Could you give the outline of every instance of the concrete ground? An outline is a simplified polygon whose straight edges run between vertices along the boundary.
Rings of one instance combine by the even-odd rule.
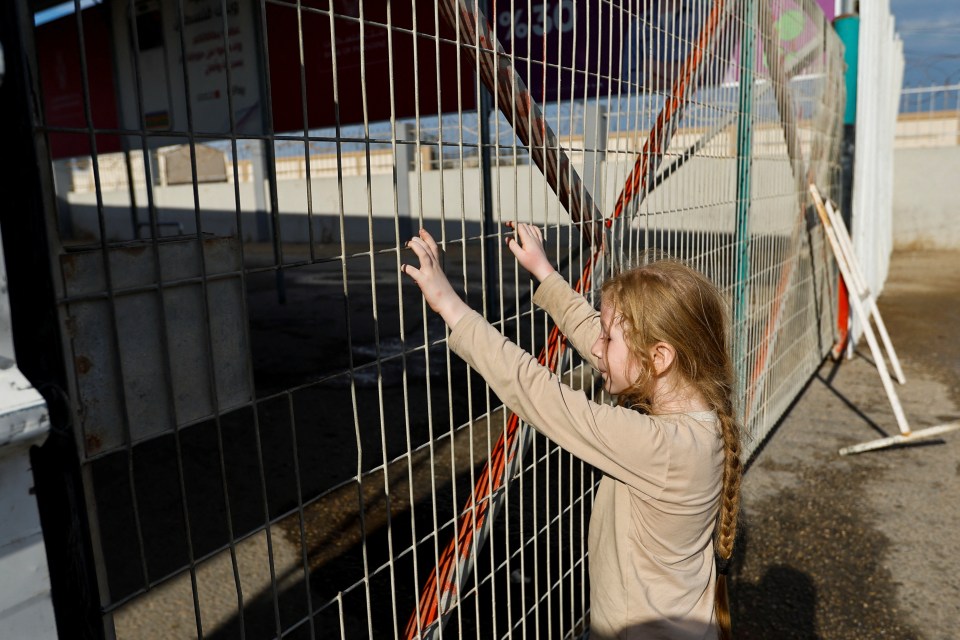
[[[923,443],[841,458],[839,448],[897,433],[896,423],[866,343],[860,342],[853,359],[838,364],[828,360],[751,463],[743,484],[742,540],[731,586],[737,638],[918,638],[942,640],[960,637],[960,556],[955,549],[960,527],[960,430]],[[905,372],[907,384],[895,387],[913,430],[960,419],[960,252],[895,253],[879,306]]]

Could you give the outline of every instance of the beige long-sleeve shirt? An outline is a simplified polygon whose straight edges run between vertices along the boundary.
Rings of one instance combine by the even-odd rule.
[[[647,416],[631,409],[594,402],[582,391],[572,389],[474,312],[462,318],[451,333],[450,348],[481,374],[505,405],[550,439],[603,473],[592,511],[589,534],[590,620],[592,640],[654,638],[715,639],[716,635],[713,610],[715,575],[712,535],[719,505],[723,458],[718,418],[711,412]],[[595,367],[597,363],[589,351],[600,330],[599,313],[558,274],[552,274],[539,286],[533,301],[548,312],[577,351]]]

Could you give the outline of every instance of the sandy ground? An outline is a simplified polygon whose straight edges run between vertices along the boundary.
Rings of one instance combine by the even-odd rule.
[[[844,457],[836,453],[842,447],[897,433],[897,426],[866,343],[861,342],[852,361],[826,362],[752,462],[744,481],[742,536],[732,588],[737,638],[956,638],[960,632],[960,558],[955,547],[960,524],[960,431],[924,443]],[[960,252],[896,253],[879,306],[905,371],[907,384],[895,387],[913,430],[960,419]]]

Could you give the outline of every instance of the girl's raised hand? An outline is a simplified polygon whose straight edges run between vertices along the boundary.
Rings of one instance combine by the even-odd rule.
[[[506,226],[515,230],[516,238],[508,236],[506,240],[507,245],[518,261],[530,274],[540,282],[553,273],[555,269],[547,257],[543,245],[543,238],[541,230],[537,226],[524,223],[505,222]]]
[[[451,329],[471,309],[453,289],[443,270],[439,247],[433,238],[425,229],[421,229],[418,236],[413,237],[407,244],[419,258],[420,268],[407,264],[401,265],[401,271],[412,278],[420,288],[425,300],[432,310],[438,312]]]

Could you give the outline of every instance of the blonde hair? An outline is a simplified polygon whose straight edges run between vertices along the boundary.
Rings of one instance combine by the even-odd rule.
[[[616,309],[627,342],[640,372],[639,378],[618,397],[621,403],[648,413],[653,413],[650,395],[654,371],[650,358],[650,347],[661,341],[672,345],[676,353],[674,365],[682,380],[696,388],[719,418],[724,449],[724,463],[719,512],[714,534],[715,553],[725,564],[732,555],[739,511],[742,469],[739,426],[733,410],[734,371],[728,343],[727,306],[715,285],[699,272],[674,259],[662,259],[619,273],[606,281],[601,288],[602,300]],[[715,608],[721,639],[732,637],[725,575],[718,573]]]

